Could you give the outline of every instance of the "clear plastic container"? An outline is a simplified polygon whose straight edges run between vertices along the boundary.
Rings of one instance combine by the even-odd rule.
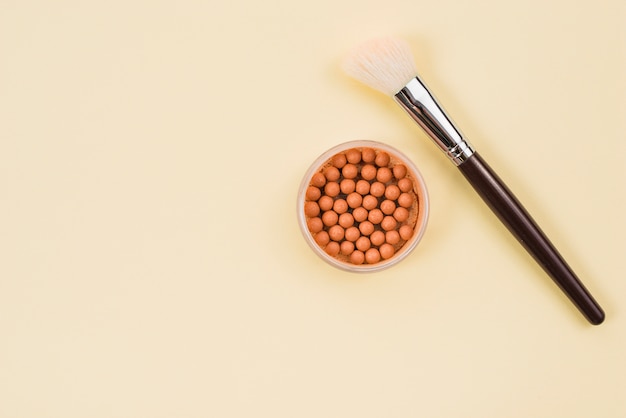
[[[376,141],[356,140],[337,145],[325,152],[316,159],[305,174],[300,185],[297,200],[297,216],[301,231],[310,248],[322,259],[331,265],[343,270],[353,272],[373,272],[383,270],[396,264],[408,256],[415,248],[420,241],[425,231],[428,219],[429,207],[429,200],[426,186],[420,172],[412,161],[399,151],[391,146]],[[407,176],[413,180],[413,191],[417,199],[417,206],[416,213],[412,213],[409,222],[415,221],[412,236],[401,245],[391,257],[371,264],[352,264],[347,257],[341,254],[334,256],[327,253],[325,249],[316,242],[314,235],[309,229],[307,222],[309,218],[305,213],[306,193],[314,175],[330,165],[333,157],[352,149],[362,150],[364,148],[373,148],[376,152],[385,151],[391,158],[391,165],[403,164],[407,169]],[[337,198],[346,196],[341,194]]]

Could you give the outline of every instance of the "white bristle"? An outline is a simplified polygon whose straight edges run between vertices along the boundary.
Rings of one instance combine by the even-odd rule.
[[[386,94],[392,96],[399,92],[417,73],[411,51],[408,43],[401,39],[393,38],[382,38],[366,42],[354,49],[348,56],[343,64],[343,69],[347,74],[369,86]]]

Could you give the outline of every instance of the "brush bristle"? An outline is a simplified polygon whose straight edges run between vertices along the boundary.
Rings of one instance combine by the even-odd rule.
[[[392,96],[399,92],[417,73],[411,51],[408,43],[401,39],[393,38],[382,38],[366,42],[354,49],[345,60],[342,67],[347,74],[369,86],[386,94]]]

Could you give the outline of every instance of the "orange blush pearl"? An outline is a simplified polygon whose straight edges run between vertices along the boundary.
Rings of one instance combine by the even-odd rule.
[[[396,219],[391,216],[385,216],[381,223],[381,227],[386,231],[390,231],[395,229],[397,225],[397,223]]]
[[[376,152],[374,149],[370,148],[363,148],[362,151],[362,158],[363,162],[368,163],[370,163],[374,161],[376,157]]]
[[[324,226],[322,221],[320,217],[316,217],[314,218],[309,218],[307,221],[307,225],[310,232],[315,233],[316,233],[322,230]]]
[[[414,199],[410,194],[405,192],[400,195],[397,200],[399,205],[406,208],[410,208],[412,205],[414,201]]]
[[[390,161],[390,156],[386,152],[382,151],[376,155],[375,162],[375,164],[380,167],[387,167]]]
[[[376,197],[380,197],[384,194],[386,189],[384,184],[380,182],[377,181],[372,184],[370,188],[370,194]]]
[[[393,230],[391,231],[387,231],[385,235],[385,239],[388,244],[394,245],[400,242],[400,238],[401,238],[397,230]]]
[[[348,211],[348,203],[343,199],[338,199],[334,201],[333,210],[338,214],[342,214]]]
[[[330,242],[330,238],[327,232],[325,231],[321,231],[317,233],[316,233],[314,238],[318,245],[323,246],[324,246]]]
[[[322,218],[323,224],[330,227],[338,223],[338,216],[336,212],[330,210],[323,213]]]
[[[380,209],[385,215],[389,215],[393,214],[396,209],[396,207],[395,203],[391,200],[386,199],[388,200],[384,200],[380,205]]]
[[[352,242],[356,241],[360,236],[360,232],[358,228],[353,226],[348,228],[347,228],[345,232],[345,239]]]
[[[359,193],[353,192],[348,195],[346,199],[347,203],[349,207],[354,209],[359,207],[362,203],[363,199],[361,195]]]
[[[380,209],[376,208],[369,211],[368,216],[368,221],[375,225],[380,224],[384,217],[383,213]]]
[[[358,251],[353,251],[350,255],[350,262],[353,264],[358,265],[363,264],[365,260],[365,256],[363,252],[356,250]]]
[[[329,228],[328,233],[331,240],[339,242],[339,241],[344,240],[343,239],[345,235],[345,230],[339,225],[334,225]]]
[[[334,200],[329,196],[322,196],[318,201],[319,208],[323,211],[331,210],[334,204]]]
[[[403,178],[398,181],[398,185],[399,189],[403,192],[408,192],[412,190],[413,188],[413,183],[410,179],[405,177],[406,178]]]
[[[332,163],[335,168],[341,169],[347,162],[347,160],[345,154],[336,154],[332,159]]]
[[[326,245],[325,249],[326,253],[334,257],[338,255],[340,251],[340,244],[336,242],[332,241]]]
[[[364,221],[359,224],[359,230],[363,235],[368,236],[373,232],[374,232],[375,227],[374,226],[371,222],[367,221]]]
[[[368,216],[368,212],[365,208],[361,207],[359,207],[355,209],[352,213],[354,220],[358,222],[362,222],[366,220]]]
[[[311,179],[311,184],[316,187],[320,188],[324,186],[326,184],[326,180],[325,176],[321,173],[318,172],[313,175]]]
[[[320,209],[319,205],[315,202],[314,202],[308,201],[310,202],[305,202],[304,207],[304,211],[306,216],[311,217],[315,217],[320,213]]]
[[[402,207],[397,207],[393,212],[393,217],[399,222],[403,222],[407,220],[409,216],[409,212],[406,208]]]
[[[368,181],[372,180],[376,177],[377,171],[377,170],[373,165],[369,164],[365,165],[361,168],[361,175],[363,179]]]
[[[358,169],[355,165],[351,164],[346,164],[342,169],[342,174],[345,178],[350,179],[354,179],[358,174]]]
[[[378,246],[382,245],[385,241],[385,235],[383,231],[377,230],[370,235],[370,240],[373,245]]]
[[[366,210],[371,210],[377,207],[378,203],[378,202],[377,198],[371,195],[368,195],[363,198],[362,205]]]
[[[368,250],[371,247],[371,243],[369,238],[362,236],[355,242],[355,244],[357,249],[364,252]]]
[[[391,180],[393,176],[391,170],[387,167],[382,167],[377,170],[377,173],[376,178],[379,182],[383,183],[387,183]]]
[[[362,179],[357,182],[355,188],[356,192],[363,196],[368,194],[370,191],[370,183],[367,181]]]
[[[365,259],[368,264],[374,264],[380,261],[381,256],[378,250],[374,248],[369,248],[365,254]]]
[[[380,254],[383,259],[387,259],[391,258],[394,254],[395,250],[393,246],[387,243],[385,243],[380,246],[379,250]]]
[[[355,246],[353,242],[347,241],[343,241],[340,245],[340,250],[341,254],[348,256],[354,251]]]
[[[330,166],[324,170],[324,174],[326,178],[329,182],[335,182],[340,178],[341,174],[338,168],[334,166]]]
[[[340,187],[338,183],[334,182],[329,182],[325,185],[324,190],[325,194],[330,197],[336,197],[340,192]]]
[[[393,201],[397,199],[401,195],[401,191],[398,186],[394,185],[389,185],[386,189],[384,194],[386,198]]]
[[[401,164],[398,164],[393,167],[393,174],[395,178],[399,180],[405,177],[407,173],[407,169],[405,165]]]
[[[346,152],[346,157],[348,162],[352,164],[358,164],[361,160],[362,157],[361,152],[356,149],[351,149]]]
[[[313,201],[317,201],[321,196],[321,192],[319,188],[313,186],[309,186],[306,191],[306,192],[305,196],[307,200]]]
[[[348,213],[344,213],[339,216],[338,223],[340,225],[344,228],[348,228],[354,224],[354,218],[352,214]]]
[[[340,183],[340,192],[347,195],[355,191],[356,187],[354,180],[350,179],[343,179]]]
[[[405,240],[407,240],[411,238],[414,232],[412,227],[408,225],[403,225],[399,230],[400,237]]]

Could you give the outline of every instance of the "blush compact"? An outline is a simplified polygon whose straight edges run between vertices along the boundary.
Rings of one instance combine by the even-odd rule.
[[[391,146],[375,141],[360,140],[347,142],[334,147],[319,156],[313,163],[302,180],[298,194],[297,211],[300,228],[308,244],[317,255],[330,264],[341,269],[353,272],[370,272],[382,270],[396,264],[407,256],[416,246],[424,234],[428,218],[429,204],[426,186],[418,169],[405,155]]]

